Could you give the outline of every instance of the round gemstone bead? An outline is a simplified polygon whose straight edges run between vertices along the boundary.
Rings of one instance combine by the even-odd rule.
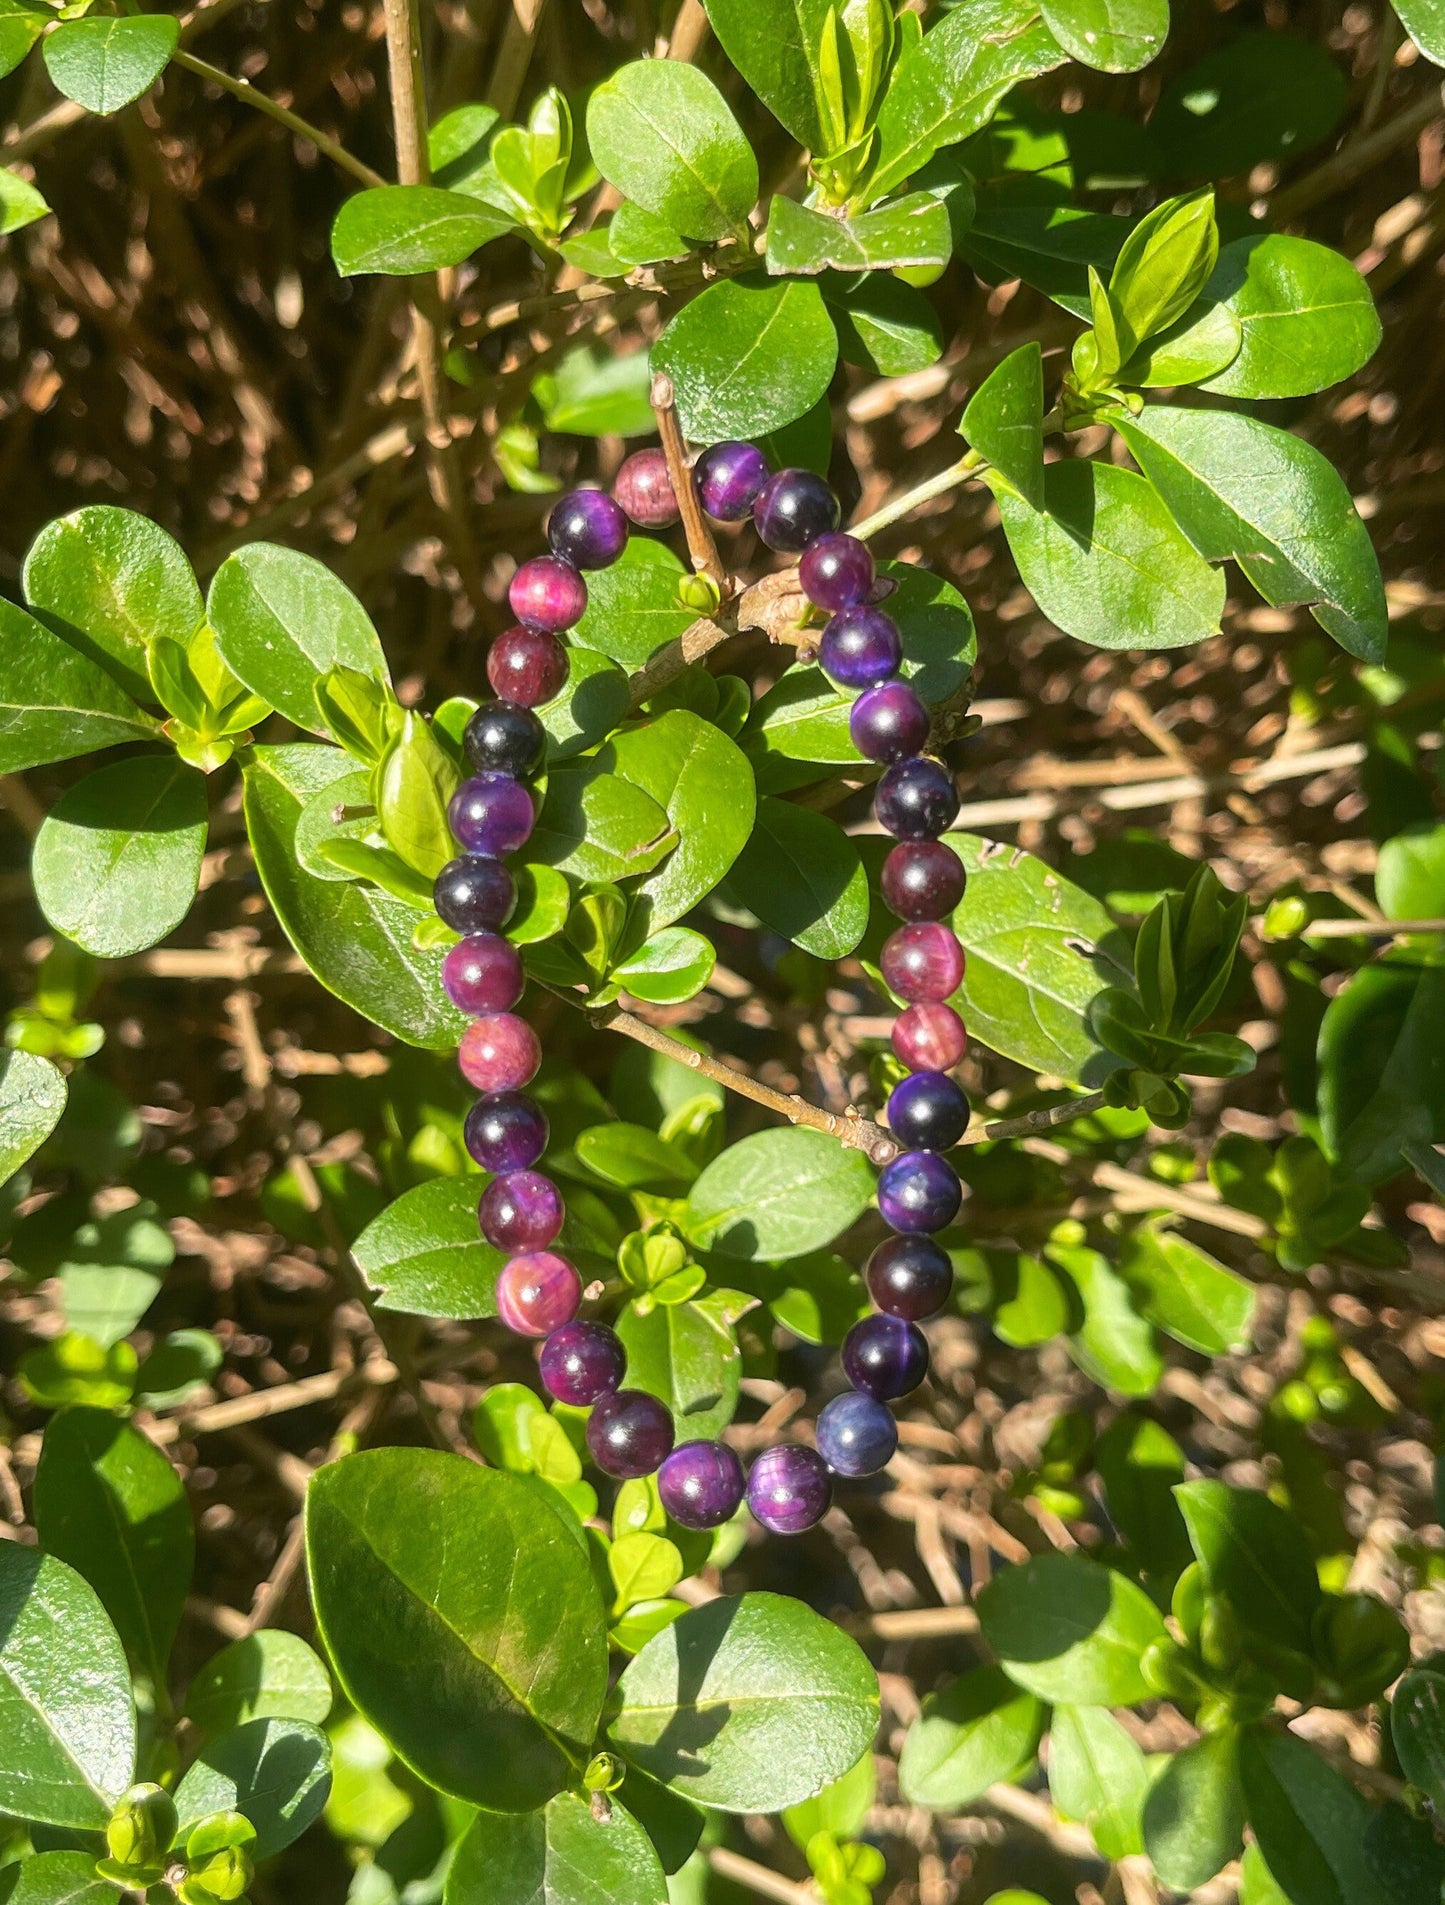
[[[551,701],[565,685],[569,670],[567,649],[551,633],[518,626],[504,632],[494,640],[488,652],[486,665],[488,681],[496,694],[528,710]]]
[[[607,1325],[583,1319],[564,1323],[549,1335],[540,1352],[539,1364],[542,1383],[554,1400],[576,1407],[588,1407],[620,1387],[627,1359],[620,1338]]]
[[[586,1424],[586,1440],[594,1460],[606,1473],[620,1479],[638,1478],[655,1472],[673,1448],[675,1432],[671,1413],[661,1401],[641,1390],[620,1390],[602,1397],[594,1406]]]
[[[549,1121],[539,1104],[519,1090],[503,1090],[483,1096],[469,1109],[464,1126],[464,1137],[469,1154],[485,1170],[494,1174],[525,1170],[538,1162],[545,1153],[549,1135]]]
[[[941,922],[921,921],[905,924],[894,931],[884,943],[880,957],[880,970],[889,988],[907,1003],[943,1003],[957,990],[964,976],[965,956],[956,935]]]
[[[935,1004],[912,1005],[895,1020],[891,1038],[892,1049],[902,1063],[917,1071],[948,1071],[961,1062],[967,1048],[967,1037],[963,1021],[951,1006]]]
[[[950,915],[961,899],[967,882],[964,867],[957,854],[943,842],[937,840],[901,841],[889,852],[881,872],[880,887],[885,903],[896,916],[907,921],[938,920]]]
[[[795,553],[804,550],[815,538],[837,529],[841,516],[841,506],[824,478],[809,470],[786,469],[769,478],[753,504],[753,522],[763,542],[774,551]]]
[[[929,1358],[927,1340],[913,1322],[894,1315],[878,1313],[859,1320],[846,1335],[841,1353],[842,1368],[855,1389],[879,1401],[899,1398],[915,1390],[927,1374]]]
[[[766,456],[755,444],[739,441],[727,441],[713,446],[703,452],[693,469],[694,481],[703,509],[716,520],[732,522],[744,520],[749,514],[770,473]]]
[[[894,837],[909,841],[936,840],[951,824],[958,810],[958,794],[952,775],[942,763],[928,756],[918,755],[895,761],[880,778],[873,807],[878,820]]]
[[[641,527],[664,528],[677,522],[680,512],[665,454],[660,447],[638,450],[625,460],[618,471],[613,486],[613,495],[631,522]]]
[[[799,564],[799,578],[803,591],[815,606],[835,612],[866,603],[875,581],[875,565],[868,547],[856,538],[841,531],[819,535],[806,547]]]
[[[523,995],[524,975],[520,955],[509,941],[495,933],[476,933],[461,940],[448,949],[442,965],[442,983],[448,997],[457,1008],[471,1016],[510,1011]]]
[[[530,1168],[503,1173],[486,1186],[479,1203],[479,1219],[483,1237],[497,1248],[511,1251],[542,1252],[559,1236],[566,1215],[561,1194],[555,1183],[543,1174]]]
[[[871,1298],[880,1311],[915,1323],[938,1312],[947,1301],[952,1288],[954,1270],[947,1252],[930,1238],[919,1236],[893,1236],[880,1243],[869,1258],[864,1275]]]
[[[513,612],[524,626],[553,634],[572,627],[581,620],[587,605],[587,590],[581,574],[569,563],[550,555],[530,559],[518,569],[509,586],[509,601]]]
[[[831,1470],[847,1477],[864,1477],[880,1471],[891,1459],[898,1445],[898,1427],[890,1411],[874,1397],[853,1391],[837,1396],[822,1409],[816,1423],[817,1449]]]
[[[901,665],[902,651],[898,629],[891,618],[876,608],[861,605],[843,609],[832,616],[823,631],[818,658],[827,675],[841,687],[856,690],[870,689],[891,678]]]
[[[664,1460],[658,1473],[658,1493],[666,1513],[680,1526],[695,1530],[712,1529],[733,1518],[745,1494],[745,1476],[737,1454],[721,1441],[697,1440],[678,1445]]]
[[[492,772],[473,776],[460,784],[448,805],[448,818],[453,834],[467,851],[499,859],[518,850],[530,836],[535,818],[531,798],[526,788],[508,773]]]
[[[887,1106],[888,1127],[896,1140],[908,1150],[939,1152],[955,1147],[967,1129],[970,1116],[970,1101],[961,1086],[944,1072],[918,1071],[901,1081],[890,1094]]]
[[[959,1177],[951,1165],[936,1153],[916,1150],[903,1153],[883,1168],[878,1181],[878,1208],[891,1229],[906,1233],[932,1233],[945,1229],[958,1213],[962,1195]]]
[[[537,1036],[527,1021],[511,1013],[493,1013],[473,1020],[464,1033],[458,1049],[458,1063],[464,1077],[479,1091],[490,1093],[519,1090],[531,1081],[540,1065],[541,1051]]]
[[[849,731],[854,744],[866,758],[880,762],[899,762],[906,756],[915,756],[927,742],[930,724],[928,710],[911,686],[900,680],[890,680],[867,690],[854,702],[849,719]]]
[[[498,859],[468,853],[447,863],[437,876],[432,895],[436,911],[447,926],[462,934],[494,931],[505,924],[515,908],[516,890],[511,873]]]
[[[797,1535],[820,1522],[831,1501],[831,1482],[825,1461],[815,1450],[796,1443],[767,1449],[754,1461],[747,1483],[748,1506],[755,1519],[772,1533]]]
[[[565,494],[552,509],[546,529],[552,553],[578,570],[598,570],[608,567],[621,556],[629,537],[628,518],[618,502],[600,488],[581,487]]]
[[[530,775],[540,764],[545,750],[546,731],[531,708],[500,698],[482,704],[471,717],[464,732],[463,747],[469,765],[477,773],[499,772],[520,778]]]
[[[518,1334],[531,1337],[545,1337],[574,1318],[581,1301],[581,1280],[574,1266],[560,1254],[547,1250],[513,1256],[503,1267],[496,1282],[497,1313],[505,1325]]]

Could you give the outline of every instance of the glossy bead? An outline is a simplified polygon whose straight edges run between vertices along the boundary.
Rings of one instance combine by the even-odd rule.
[[[470,718],[463,735],[464,754],[472,770],[477,773],[498,772],[521,778],[528,776],[540,765],[545,750],[546,732],[539,719],[530,708],[509,700],[497,699],[482,704]]]
[[[678,1445],[664,1460],[658,1472],[658,1493],[665,1512],[680,1526],[694,1530],[712,1529],[731,1519],[742,1502],[746,1487],[743,1467],[736,1453],[721,1441],[697,1440]]]
[[[940,1003],[946,1001],[961,985],[965,968],[964,952],[955,934],[942,922],[922,921],[905,924],[894,931],[884,943],[880,956],[880,969],[888,988],[907,1003]]]
[[[894,620],[876,608],[864,605],[844,609],[831,617],[823,631],[818,656],[824,671],[840,686],[855,690],[869,689],[891,678],[898,670],[902,657],[901,639]]]
[[[865,1277],[870,1296],[880,1311],[915,1323],[937,1313],[947,1301],[953,1285],[953,1267],[947,1252],[930,1238],[919,1236],[891,1236],[878,1245],[867,1262]]]
[[[555,1183],[540,1172],[522,1168],[499,1175],[484,1189],[479,1204],[479,1221],[484,1238],[499,1249],[526,1252],[545,1251],[561,1232],[565,1214],[561,1193]]]
[[[586,1441],[594,1460],[606,1473],[620,1479],[638,1478],[655,1472],[673,1448],[675,1432],[671,1413],[661,1401],[641,1390],[620,1390],[602,1397],[594,1406],[586,1424]]]
[[[927,1151],[906,1151],[883,1168],[878,1180],[878,1208],[891,1229],[906,1233],[934,1233],[947,1227],[958,1214],[962,1194],[960,1181],[952,1166],[937,1154]]]
[[[890,1095],[886,1112],[890,1133],[907,1150],[942,1152],[957,1146],[968,1126],[971,1108],[968,1097],[959,1084],[944,1072],[918,1071],[899,1082]]]
[[[497,859],[468,853],[447,863],[436,877],[432,896],[436,911],[447,926],[463,934],[495,931],[508,921],[516,904],[516,888],[510,871]]]
[[[617,473],[613,486],[613,495],[631,522],[641,527],[664,528],[677,522],[680,512],[665,454],[661,448],[655,447],[636,451],[624,461]]]
[[[901,841],[889,853],[882,868],[880,887],[884,902],[897,917],[909,921],[939,920],[951,914],[965,892],[966,874],[959,856],[943,842],[937,840]]]
[[[967,1034],[962,1020],[950,1005],[912,1005],[895,1020],[891,1037],[892,1050],[902,1063],[917,1071],[948,1071],[960,1063],[967,1050]]]
[[[569,563],[550,555],[532,558],[518,569],[509,586],[509,602],[520,623],[532,629],[554,634],[577,625],[587,607],[587,590],[581,574]]]
[[[891,1459],[898,1445],[897,1423],[889,1410],[874,1397],[853,1391],[835,1397],[820,1413],[815,1427],[819,1453],[833,1472],[849,1477],[864,1477],[880,1471]]]
[[[515,1255],[503,1266],[496,1283],[497,1313],[504,1324],[515,1332],[528,1337],[545,1337],[574,1318],[581,1301],[581,1280],[574,1266],[560,1254],[547,1250]]]
[[[756,1459],[749,1474],[747,1488],[748,1507],[756,1520],[764,1527],[777,1534],[798,1534],[819,1523],[830,1505],[832,1489],[826,1462],[815,1450],[802,1445],[788,1444],[767,1449]]]
[[[774,551],[795,553],[804,550],[815,538],[837,529],[841,516],[841,506],[824,478],[809,470],[786,469],[769,478],[753,504],[753,522],[763,542]]]
[[[854,702],[849,719],[850,735],[859,752],[867,758],[879,762],[897,762],[908,756],[916,756],[928,739],[930,723],[928,710],[911,686],[900,680],[890,680],[867,690]]]
[[[620,504],[600,488],[581,487],[565,494],[552,509],[546,529],[552,553],[579,570],[598,570],[608,567],[621,556],[629,537],[628,519]]]
[[[942,763],[931,757],[918,755],[897,761],[882,775],[875,793],[874,812],[881,825],[896,837],[908,841],[935,840],[948,830],[958,810],[958,793],[952,775]]]
[[[693,478],[703,509],[716,520],[732,522],[744,520],[749,514],[770,473],[766,456],[755,444],[739,441],[728,441],[713,446],[703,452],[694,467]]]
[[[549,1122],[540,1105],[519,1090],[503,1090],[482,1097],[469,1109],[464,1126],[464,1138],[469,1155],[485,1170],[495,1174],[527,1169],[538,1162],[545,1153],[549,1135]]]
[[[530,710],[554,699],[566,683],[570,666],[567,651],[554,635],[539,630],[515,627],[498,636],[491,645],[486,662],[488,680],[496,694]]]
[[[460,783],[448,806],[448,819],[453,834],[467,851],[499,859],[518,850],[530,836],[535,817],[531,798],[526,788],[509,774],[495,772],[476,775]]]
[[[815,606],[833,612],[839,611],[866,603],[874,584],[876,573],[872,555],[864,543],[844,532],[835,532],[817,536],[803,553],[799,565],[799,580],[804,593]]]
[[[472,1016],[510,1011],[523,995],[524,975],[520,954],[510,942],[494,932],[469,935],[449,948],[442,965],[442,983],[449,999],[458,1009]]]
[[[880,1401],[899,1398],[915,1390],[927,1374],[929,1358],[927,1340],[913,1322],[893,1315],[880,1313],[863,1318],[847,1333],[841,1352],[841,1365],[854,1388]]]
[[[626,1354],[620,1339],[607,1325],[587,1320],[573,1320],[550,1333],[540,1352],[539,1365],[543,1385],[554,1400],[576,1407],[588,1407],[620,1386],[625,1370]]]
[[[528,1022],[512,1013],[494,1013],[475,1019],[465,1030],[458,1049],[458,1063],[464,1077],[478,1090],[487,1093],[520,1090],[532,1080],[540,1064],[541,1052],[538,1038]]]

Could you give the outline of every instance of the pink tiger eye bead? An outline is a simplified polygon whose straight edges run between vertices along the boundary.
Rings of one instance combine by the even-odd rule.
[[[559,1236],[566,1216],[561,1193],[551,1179],[536,1170],[525,1168],[500,1174],[488,1184],[479,1201],[478,1211],[481,1230],[487,1241],[502,1250],[530,1252],[543,1252]]]
[[[548,1249],[511,1257],[499,1274],[496,1286],[497,1312],[503,1322],[517,1334],[541,1339],[574,1318],[580,1305],[582,1287],[578,1272],[565,1257]]]
[[[947,1072],[960,1063],[967,1049],[967,1037],[963,1021],[950,1005],[936,1003],[920,1003],[909,1006],[895,1022],[891,1036],[893,1052],[910,1070]]]
[[[538,1038],[527,1021],[511,1013],[490,1013],[474,1020],[464,1032],[458,1051],[458,1063],[464,1077],[480,1092],[493,1092],[522,1089],[534,1077],[542,1059]]]
[[[576,626],[587,608],[587,587],[581,575],[570,563],[551,555],[531,559],[520,567],[512,579],[509,589],[509,604],[521,624],[536,631],[554,633]]]
[[[943,1004],[956,991],[963,978],[965,962],[963,950],[955,934],[940,922],[920,921],[902,925],[884,943],[879,966],[889,987],[896,995],[911,1003]]]

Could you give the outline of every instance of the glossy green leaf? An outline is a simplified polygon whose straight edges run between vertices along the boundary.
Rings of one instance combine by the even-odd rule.
[[[667,823],[677,834],[677,847],[642,884],[637,895],[648,903],[649,928],[654,931],[680,917],[715,887],[731,867],[752,831],[756,799],[752,769],[737,744],[717,727],[689,710],[675,708],[616,734],[597,760],[620,778],[646,794],[666,813]]]
[[[627,676],[617,664],[591,648],[574,645],[570,648],[568,680],[562,693],[536,711],[548,735],[548,759],[554,761],[566,759],[597,744],[625,718],[630,703]]]
[[[1218,277],[1218,270],[1203,295],[1173,324],[1140,346],[1120,369],[1117,382],[1127,387],[1144,388],[1170,387],[1202,382],[1232,364],[1239,354],[1243,336],[1239,320],[1227,302],[1208,302],[1208,296]]]
[[[1049,0],[1040,8],[1045,22],[1066,53],[1086,66],[1109,73],[1134,72],[1150,63],[1162,49],[1169,27],[1169,0]]]
[[[827,392],[837,360],[837,336],[816,284],[797,280],[777,283],[753,276],[713,283],[674,317],[651,350],[652,370],[672,378],[680,424],[687,437],[704,443],[755,436],[801,417]]]
[[[260,1718],[300,1719],[319,1725],[325,1722],[333,1703],[332,1683],[323,1664],[311,1647],[297,1635],[286,1630],[263,1628],[223,1647],[190,1682],[185,1704],[185,1715],[205,1733],[219,1733]]]
[[[26,227],[49,213],[51,209],[41,192],[31,183],[7,168],[0,168],[0,237]],[[0,47],[2,47],[5,24],[4,16],[0,13]]]
[[[1130,228],[1128,219],[1086,211],[1035,191],[1026,179],[980,190],[972,223],[959,241],[959,249],[986,281],[999,284],[1017,276],[1086,322],[1090,317],[1088,270],[1090,265],[1107,277]]]
[[[515,228],[514,221],[503,211],[462,192],[423,184],[389,184],[364,190],[344,202],[333,223],[330,240],[332,257],[342,278],[371,273],[392,276],[406,276],[458,265],[480,248]]]
[[[545,372],[535,380],[531,390],[542,411],[547,430],[590,437],[610,433],[626,436],[651,435],[656,425],[650,402],[650,377],[646,350],[635,350],[621,354],[584,345],[566,353],[552,372]],[[589,580],[589,588],[608,571],[596,571]],[[679,243],[678,252],[687,250],[686,245]]]
[[[1284,1876],[1280,1883],[1292,1905],[1395,1905],[1375,1880],[1364,1853],[1364,1837],[1372,1809],[1352,1784],[1299,1738],[1252,1728],[1243,1735],[1240,1747],[1240,1770],[1247,1816],[1261,1854],[1272,1874]]]
[[[1445,824],[1424,824],[1410,827],[1381,843],[1375,871],[1375,893],[1380,908],[1389,920],[1428,919],[1445,916]]]
[[[0,1868],[0,1905],[113,1905],[117,1895],[114,1885],[97,1876],[95,1853],[63,1850],[39,1853]]]
[[[145,93],[164,69],[179,41],[179,20],[167,13],[115,18],[89,18],[65,21],[46,37],[41,52],[48,73],[59,92],[97,115],[113,114]]]
[[[68,1100],[65,1075],[48,1060],[23,1050],[0,1049],[0,1187],[7,1183],[49,1137],[59,1121]]]
[[[1440,1042],[1445,1023],[1445,970],[1400,961],[1371,964],[1356,973],[1327,1006],[1318,1036],[1319,1108],[1324,1146],[1350,1176],[1366,1184],[1394,1176],[1404,1147],[1434,1144],[1445,1134],[1445,1051]]]
[[[728,1148],[704,1170],[689,1193],[686,1214],[688,1231],[699,1243],[725,1257],[779,1260],[802,1256],[829,1243],[859,1216],[872,1200],[875,1188],[872,1171],[862,1153],[820,1132],[795,1126],[754,1133]]]
[[[824,153],[827,141],[820,121],[816,79],[818,52],[831,0],[707,0],[707,17],[728,58],[777,119],[804,146],[814,153]]]
[[[1445,19],[1437,0],[1405,0],[1405,4],[1396,10],[1411,38],[1430,61],[1438,66],[1445,64]]]
[[[661,1905],[667,1894],[666,1878],[650,1839],[622,1805],[613,1800],[606,1820],[595,1817],[585,1801],[571,1793],[554,1796],[544,1810],[523,1815],[480,1812],[459,1843],[447,1873],[443,1905],[468,1905],[484,1897],[489,1905]]]
[[[1036,342],[1022,346],[1008,355],[975,391],[964,411],[958,428],[965,441],[1037,511],[1046,507],[1042,423],[1044,404],[1041,348]]]
[[[607,978],[631,996],[660,1004],[679,1003],[694,996],[709,982],[717,962],[712,943],[702,934],[685,927],[668,926],[651,935],[638,949],[611,966]]]
[[[306,1721],[290,1718],[257,1718],[207,1743],[185,1773],[173,1794],[180,1823],[175,1843],[181,1847],[197,1824],[217,1813],[239,1812],[255,1827],[256,1837],[249,1849],[254,1858],[265,1859],[284,1849],[320,1815],[331,1787],[330,1750],[326,1736]]]
[[[675,1304],[658,1304],[643,1316],[630,1304],[617,1319],[617,1329],[627,1351],[627,1383],[667,1402],[677,1426],[677,1441],[717,1438],[736,1412],[742,1358],[731,1333],[693,1302]]]
[[[870,905],[867,878],[856,846],[837,823],[825,815],[776,798],[764,797],[758,804],[756,825],[728,877],[730,892],[770,928],[817,957],[832,960],[843,958],[857,946],[867,927]]]
[[[586,658],[578,650],[595,650],[630,669],[640,668],[656,650],[682,634],[696,618],[694,612],[680,603],[676,588],[687,572],[678,556],[666,545],[645,535],[632,535],[618,562],[588,577],[588,607],[571,636],[573,663]]]
[[[0,0],[0,77],[8,76],[24,59],[38,40],[46,24],[55,17],[50,7],[35,4],[30,0]]]
[[[766,267],[770,275],[814,275],[826,269],[853,273],[907,267],[947,265],[952,249],[952,233],[946,205],[932,194],[916,191],[873,212],[841,220],[779,195],[772,200],[767,231]]]
[[[1059,1816],[1085,1825],[1105,1859],[1116,1860],[1143,1852],[1141,1814],[1149,1777],[1144,1752],[1107,1709],[1100,1706],[1060,1704],[1051,1717],[1048,1772],[1050,1794]]]
[[[1031,1765],[1046,1724],[1046,1709],[1034,1695],[1015,1686],[1000,1667],[989,1665],[975,1668],[924,1700],[921,1715],[909,1729],[899,1761],[899,1780],[904,1796],[914,1804],[949,1810],[969,1805],[992,1785],[1018,1776]]]
[[[1342,116],[1349,93],[1345,73],[1323,45],[1280,32],[1248,32],[1210,53],[1168,83],[1149,126],[1166,175],[1189,178],[1223,177],[1243,173],[1258,163],[1296,160],[1327,137]]]
[[[1435,1807],[1445,1806],[1445,1674],[1423,1668],[1406,1674],[1396,1688],[1390,1704],[1392,1739],[1402,1769],[1409,1782],[1427,1794]]]
[[[81,1225],[68,1240],[58,1267],[63,1303],[70,1326],[108,1347],[133,1329],[158,1292],[164,1274],[174,1260],[175,1248],[166,1230],[154,1220],[154,1207],[138,1204]]]
[[[1097,1444],[1094,1460],[1105,1489],[1110,1517],[1125,1538],[1144,1574],[1171,1582],[1191,1560],[1188,1536],[1172,1489],[1185,1475],[1185,1455],[1173,1437],[1150,1417],[1126,1411],[1116,1416]]]
[[[1352,261],[1326,246],[1285,233],[1240,239],[1225,247],[1207,293],[1223,299],[1240,326],[1242,337],[1238,354],[1203,387],[1236,398],[1282,398],[1312,394],[1344,380],[1368,362],[1380,342],[1381,326],[1368,285]]]
[[[110,673],[78,648],[11,603],[0,600],[0,772],[16,772],[103,748],[152,737],[158,727],[117,684]]]
[[[1168,1758],[1153,1779],[1143,1805],[1144,1846],[1161,1880],[1174,1890],[1189,1895],[1211,1879],[1242,1850],[1246,1806],[1239,1776],[1237,1739],[1231,1731],[1209,1734]]]
[[[608,240],[615,255],[625,265],[647,264],[683,257],[689,250],[689,242],[665,220],[625,199],[615,213],[607,229]]]
[[[747,231],[746,220],[758,196],[758,168],[753,152],[717,87],[698,67],[681,61],[638,60],[623,65],[590,94],[586,127],[592,156],[603,176],[628,198],[688,237],[710,241]]]
[[[483,1179],[469,1175],[437,1178],[408,1190],[365,1228],[352,1244],[352,1256],[370,1288],[378,1292],[378,1308],[418,1315],[470,1320],[496,1315],[495,1283],[507,1255],[484,1241],[478,1230],[477,1205]]]
[[[1140,1670],[1139,1659],[1146,1646],[1166,1636],[1162,1617],[1142,1589],[1123,1576],[1075,1554],[1053,1552],[998,1572],[975,1601],[985,1636],[1011,1679],[1044,1700],[1108,1706],[1131,1704],[1151,1696]]]
[[[919,290],[886,271],[845,277],[825,273],[819,285],[836,330],[842,360],[881,376],[902,376],[937,363],[943,348],[942,326],[933,304]],[[826,470],[826,456],[820,464],[796,457],[790,460]]]
[[[673,1192],[685,1189],[697,1175],[696,1166],[683,1149],[644,1126],[613,1120],[579,1132],[575,1141],[575,1152],[579,1162],[605,1182],[618,1188]]]
[[[549,773],[546,792],[527,851],[531,859],[587,882],[612,882],[649,873],[677,844],[664,807],[638,784],[611,771],[610,749],[574,763],[562,763]]]
[[[1071,1356],[1093,1380],[1126,1396],[1142,1397],[1152,1394],[1163,1374],[1164,1362],[1153,1327],[1137,1306],[1129,1286],[1100,1252],[1087,1247],[1050,1246],[1047,1257],[1073,1284],[1083,1316],[1066,1339]]]
[[[1169,1230],[1139,1229],[1129,1235],[1118,1266],[1143,1314],[1177,1340],[1207,1356],[1223,1356],[1247,1346],[1255,1307],[1255,1286],[1182,1237]]]
[[[1302,1526],[1262,1492],[1206,1479],[1182,1484],[1174,1491],[1210,1591],[1227,1595],[1239,1619],[1253,1631],[1283,1646],[1310,1652],[1310,1621],[1320,1601],[1320,1584]]]
[[[1071,1312],[1063,1281],[1037,1257],[1005,1246],[986,1246],[949,1250],[955,1273],[954,1302],[963,1315],[987,1312],[995,1334],[1011,1347],[1022,1348],[1042,1343],[1061,1333],[1069,1323]]]

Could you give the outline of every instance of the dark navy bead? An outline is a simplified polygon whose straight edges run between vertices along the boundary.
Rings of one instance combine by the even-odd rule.
[[[883,1240],[871,1254],[864,1274],[871,1298],[879,1310],[915,1323],[937,1313],[947,1301],[953,1284],[953,1267],[947,1252],[929,1237],[896,1235]]]
[[[436,911],[447,926],[462,934],[497,931],[510,918],[516,903],[516,888],[511,874],[501,860],[467,853],[447,863],[436,877],[433,896]]]
[[[629,537],[628,518],[619,503],[601,489],[582,487],[565,494],[552,509],[547,526],[548,539],[553,553],[579,570],[598,570],[608,567],[621,556]]]
[[[886,1111],[888,1126],[895,1139],[908,1150],[938,1152],[949,1150],[958,1144],[969,1124],[971,1106],[965,1091],[948,1074],[932,1071],[919,1071],[902,1080],[889,1095]]]
[[[696,1440],[677,1446],[664,1460],[658,1472],[658,1492],[664,1511],[680,1526],[694,1530],[712,1529],[733,1518],[745,1494],[745,1478],[740,1459],[730,1447],[720,1441]]]
[[[661,1401],[644,1391],[620,1390],[602,1397],[593,1408],[586,1426],[586,1441],[594,1460],[606,1473],[620,1479],[634,1479],[656,1472],[673,1447],[675,1431],[671,1413]]]
[[[855,1391],[837,1396],[821,1410],[816,1425],[817,1449],[833,1472],[850,1477],[870,1476],[885,1467],[895,1453],[898,1442],[897,1423],[889,1410],[874,1397]]]
[[[933,1151],[906,1151],[883,1168],[878,1181],[878,1208],[891,1229],[904,1233],[934,1233],[947,1227],[957,1215],[961,1202],[961,1184],[953,1167]]]
[[[875,794],[874,813],[883,827],[897,838],[909,841],[935,840],[950,827],[958,811],[958,796],[953,776],[942,763],[931,757],[919,755],[897,761],[884,771]]]
[[[887,1314],[875,1314],[858,1321],[846,1335],[841,1354],[842,1367],[853,1387],[880,1402],[898,1398],[915,1390],[927,1374],[929,1358],[927,1341],[920,1330],[910,1321]]]
[[[540,1105],[520,1091],[499,1091],[480,1098],[470,1109],[465,1120],[464,1137],[469,1154],[485,1170],[497,1174],[529,1169],[544,1156],[549,1136],[549,1122]]]
[[[468,762],[475,773],[498,772],[521,778],[528,776],[540,765],[546,745],[546,732],[540,720],[530,708],[507,700],[499,699],[483,703],[470,718],[463,736],[463,747]]]
[[[777,551],[795,553],[804,550],[816,537],[837,529],[841,516],[841,506],[824,478],[809,470],[785,469],[769,479],[755,500],[752,519],[765,545]]]

